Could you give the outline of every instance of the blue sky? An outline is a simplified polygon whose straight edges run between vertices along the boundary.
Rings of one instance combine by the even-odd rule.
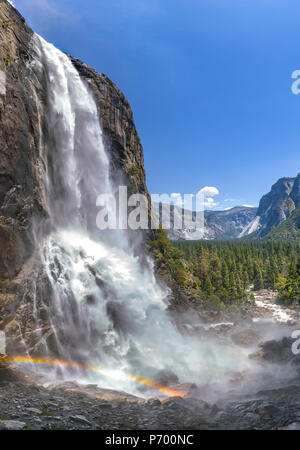
[[[143,144],[148,187],[151,193],[195,193],[204,186],[215,186],[219,191],[210,205],[214,208],[227,208],[236,204],[257,205],[261,196],[266,193],[277,179],[283,176],[295,176],[300,170],[300,96],[291,94],[292,72],[300,67],[300,0],[84,0],[14,0],[15,5],[25,17],[34,30],[61,49],[83,60],[97,70],[108,75],[126,95],[133,109],[136,125]]]

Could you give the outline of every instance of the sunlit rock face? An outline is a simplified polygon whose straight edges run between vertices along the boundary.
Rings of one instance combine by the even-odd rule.
[[[281,178],[273,185],[270,192],[262,197],[256,216],[248,226],[240,235],[243,236],[253,234],[254,237],[263,237],[265,236],[288,219],[295,213],[300,204],[300,173],[296,178]],[[289,232],[283,228],[282,233],[279,232],[278,238],[279,237],[289,238]]]

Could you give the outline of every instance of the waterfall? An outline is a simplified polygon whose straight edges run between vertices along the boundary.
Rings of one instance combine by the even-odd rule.
[[[133,383],[126,378],[126,373],[152,377],[161,369],[169,369],[176,373],[181,381],[198,381],[211,378],[211,365],[228,369],[233,367],[224,347],[217,350],[209,345],[183,338],[168,316],[166,309],[167,290],[157,284],[151,262],[147,268],[142,265],[129,246],[125,232],[118,230],[112,238],[94,231],[96,198],[100,193],[114,193],[109,174],[109,159],[104,148],[97,107],[92,92],[72,64],[69,57],[35,34],[34,41],[37,54],[47,78],[48,103],[46,144],[48,159],[47,179],[45,185],[47,202],[50,213],[51,233],[41,244],[40,251],[45,270],[52,286],[52,298],[48,313],[55,341],[56,351],[64,360],[103,366],[103,372],[97,375],[97,381],[100,385],[134,392]]]

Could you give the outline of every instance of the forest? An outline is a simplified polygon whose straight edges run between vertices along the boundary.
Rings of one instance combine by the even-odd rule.
[[[183,241],[169,242],[165,230],[157,230],[156,239],[150,245],[157,261],[163,258],[167,263],[174,279],[184,288],[192,279],[193,287],[196,288],[202,299],[220,307],[239,303],[251,298],[253,291],[258,291],[262,289],[278,290],[280,299],[287,302],[300,301],[300,243],[280,240],[274,241],[259,239],[255,240],[201,241]]]
[[[261,240],[245,241],[233,241],[216,242],[208,241],[185,241],[173,243],[177,248],[183,252],[184,257],[190,265],[193,273],[199,280],[202,294],[208,298],[215,296],[225,303],[234,300],[242,300],[247,298],[247,291],[251,286],[255,290],[265,289],[278,290],[280,298],[287,301],[300,300],[300,244],[282,241],[265,241]]]

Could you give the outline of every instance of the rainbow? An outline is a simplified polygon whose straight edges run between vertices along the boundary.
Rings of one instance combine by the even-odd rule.
[[[9,364],[23,364],[46,365],[63,367],[79,369],[84,371],[93,372],[100,372],[104,369],[99,366],[79,363],[71,361],[66,361],[57,359],[45,358],[41,357],[37,358],[33,358],[25,356],[6,356],[1,359],[0,363]],[[161,392],[168,396],[175,397],[184,397],[185,393],[176,389],[171,388],[168,386],[155,382],[155,381],[145,377],[126,373],[125,375],[130,379],[139,384],[143,385]]]

